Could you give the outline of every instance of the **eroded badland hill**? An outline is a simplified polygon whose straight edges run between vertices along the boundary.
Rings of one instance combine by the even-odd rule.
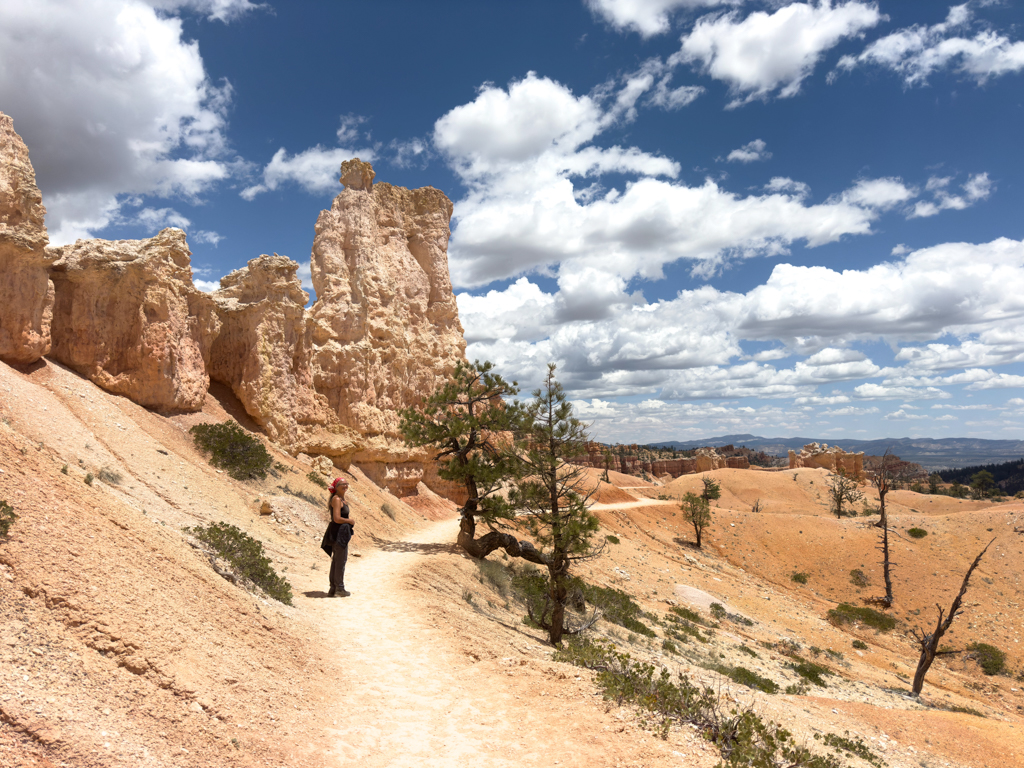
[[[0,180],[15,202],[0,210],[0,259],[5,259],[0,372],[0,496],[18,516],[0,547],[0,766],[715,766],[722,753],[691,726],[662,728],[659,719],[604,695],[592,671],[556,660],[543,632],[522,621],[526,610],[509,584],[508,559],[496,552],[485,569],[456,549],[458,493],[439,479],[428,455],[402,446],[394,412],[443,376],[464,349],[444,260],[450,205],[440,192],[376,185],[366,164],[348,166],[346,189],[319,221],[313,260],[318,302],[307,316],[292,262],[276,255],[257,258],[208,299],[192,291],[183,237],[170,230],[149,241],[92,242],[48,250],[30,167],[11,130],[2,136],[14,170]],[[724,709],[751,705],[824,755],[833,751],[815,739],[831,734],[863,742],[876,766],[1024,766],[1021,624],[1024,504],[963,501],[896,490],[888,496],[895,569],[894,630],[829,623],[828,610],[882,593],[876,517],[831,517],[825,495],[826,469],[718,469],[662,482],[588,468],[607,550],[578,569],[585,582],[625,592],[640,605],[649,636],[601,619],[591,632],[634,657],[711,687]],[[948,607],[972,558],[994,537],[947,644],[989,643],[1005,651],[1012,675],[988,676],[963,653],[936,660],[918,700],[907,695],[918,655],[908,631],[935,623],[935,603]],[[187,528],[223,520],[262,542],[276,570],[293,585],[291,607],[227,580]],[[239,481],[212,467],[187,432],[195,424],[231,420],[266,444],[276,465],[266,480]],[[357,529],[346,580],[351,598],[326,599],[328,559],[318,547],[326,520],[324,478],[344,474]],[[701,477],[713,477],[723,488],[701,550],[695,548],[676,499],[701,487]],[[739,666],[779,689],[770,695],[729,679]],[[819,686],[799,673],[797,659],[821,666]],[[675,608],[693,611],[700,621],[681,624]],[[847,766],[870,764],[844,753]],[[118,304],[101,300],[116,287]]]

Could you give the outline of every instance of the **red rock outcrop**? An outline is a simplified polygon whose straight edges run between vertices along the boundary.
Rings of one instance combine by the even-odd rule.
[[[429,458],[424,451],[410,451],[398,435],[399,409],[419,403],[464,356],[465,342],[448,271],[447,250],[452,203],[441,191],[430,187],[413,190],[375,182],[372,166],[357,159],[342,163],[341,180],[346,187],[318,218],[311,262],[312,280],[318,297],[308,315],[311,328],[313,388],[326,397],[332,411],[352,433],[303,441],[298,447],[305,452],[327,454],[346,461],[386,463],[385,475],[391,474],[401,486],[412,486],[422,468],[400,466]]]
[[[74,369],[108,391],[119,393],[142,405],[162,411],[195,411],[201,409],[209,386],[208,366],[211,346],[220,328],[211,299],[193,286],[185,232],[170,227],[149,240],[85,240],[50,250],[59,257],[50,270],[55,290],[52,329],[52,357]]]
[[[14,129],[12,118],[0,112],[0,277],[0,359],[19,364],[32,363],[50,351],[50,327],[53,287],[47,274],[54,257],[46,252],[48,237],[44,221],[45,210],[26,146]]]
[[[336,415],[330,410],[326,398],[314,392],[310,361],[310,330],[305,319],[305,306],[309,298],[296,274],[299,265],[291,259],[276,254],[261,256],[221,279],[219,290],[211,294],[220,324],[220,331],[213,343],[210,358],[209,376],[230,386],[249,414],[266,432],[269,437],[286,448],[311,439],[340,425]]]
[[[847,453],[837,446],[830,447],[826,444],[811,443],[804,446],[798,454],[792,450],[788,451],[790,469],[805,467],[814,468],[824,468],[832,472],[837,472],[841,470],[848,476],[857,480],[863,480],[865,476],[863,466],[864,452]]]

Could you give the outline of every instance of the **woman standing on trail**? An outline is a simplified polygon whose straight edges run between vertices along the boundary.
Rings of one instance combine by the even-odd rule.
[[[345,569],[348,555],[348,544],[354,532],[354,521],[350,516],[349,506],[344,499],[349,484],[345,478],[334,478],[329,487],[331,494],[328,505],[331,520],[320,547],[332,557],[330,572],[330,587],[328,593],[328,597],[346,597],[352,594],[345,589],[344,582]]]

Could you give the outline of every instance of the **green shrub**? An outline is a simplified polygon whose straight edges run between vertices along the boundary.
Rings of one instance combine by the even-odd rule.
[[[759,658],[759,654],[758,654],[752,649],[745,645],[741,645],[737,647],[739,651],[754,658]]]
[[[823,677],[833,673],[826,667],[802,659],[795,663],[789,665],[799,676],[812,683],[820,687],[826,687],[826,682]]]
[[[992,645],[985,643],[980,643],[974,642],[967,647],[981,667],[984,674],[989,676],[1001,674],[1005,671],[1006,653]]]
[[[843,764],[833,756],[820,755],[797,743],[792,734],[774,722],[764,720],[750,707],[728,708],[721,705],[718,691],[710,686],[697,687],[684,675],[673,677],[667,669],[656,670],[653,665],[639,662],[605,642],[571,638],[554,655],[555,660],[595,670],[595,681],[603,691],[605,698],[618,704],[631,703],[661,719],[661,734],[666,735],[671,724],[694,726],[694,730],[717,747],[727,768],[798,766],[802,768],[841,768]]]
[[[253,538],[235,526],[224,522],[218,522],[203,526],[184,529],[208,546],[220,557],[229,563],[236,575],[260,588],[269,596],[288,605],[292,605],[292,592],[290,582],[276,574],[269,559],[264,553],[262,542]]]
[[[0,538],[5,538],[8,536],[10,529],[14,522],[18,517],[11,506],[7,501],[3,500],[0,503]]]
[[[907,531],[910,536],[916,539],[924,538],[927,534],[927,530],[917,527],[913,527],[915,528],[911,528]]]
[[[698,613],[690,609],[680,606],[674,606],[670,608],[670,612],[676,616],[685,620],[702,625],[706,625],[708,622]]]
[[[573,579],[573,586],[580,589],[586,602],[597,608],[602,612],[603,618],[628,630],[649,637],[654,637],[656,633],[639,619],[644,615],[640,606],[626,593],[620,590],[609,587],[599,587],[587,584],[578,579]]]
[[[90,472],[84,477],[84,482],[91,487],[95,479],[95,476]]]
[[[793,684],[787,686],[784,692],[788,695],[805,695],[809,692],[810,688],[806,681],[801,680],[800,682]]]
[[[809,578],[809,574],[802,572],[798,572],[791,575],[791,581],[798,583],[802,585],[807,585]]]
[[[723,620],[727,615],[726,609],[719,603],[712,603],[710,606],[710,612],[713,618],[717,621]]]
[[[98,479],[109,485],[119,485],[123,480],[123,476],[115,470],[105,467],[100,469],[97,475]]]
[[[774,694],[778,692],[779,687],[775,682],[768,678],[761,676],[749,669],[739,666],[733,668],[723,667],[719,667],[715,669],[733,681],[749,688],[759,690],[765,693]]]
[[[384,502],[381,507],[382,512],[386,515],[392,520],[396,520],[397,512],[396,507],[389,502]]]
[[[306,476],[307,480],[313,484],[318,486],[324,489],[328,489],[328,484],[321,474],[315,471],[311,471]]]
[[[235,480],[265,479],[273,464],[273,459],[261,441],[247,433],[234,421],[227,421],[219,424],[204,423],[193,426],[189,431],[198,448],[208,454],[211,465],[225,471]]]
[[[854,569],[850,571],[850,583],[860,588],[865,587],[869,585],[869,581],[867,577],[861,569]]]
[[[824,744],[831,747],[837,751],[841,751],[860,758],[876,768],[883,768],[886,764],[883,760],[870,750],[860,738],[850,739],[848,730],[845,738],[831,733],[825,735],[822,739]],[[819,738],[817,733],[814,738]]]
[[[855,640],[851,643],[853,648],[859,650],[866,650],[870,647],[866,643],[860,640]]]
[[[888,632],[896,628],[896,620],[892,617],[867,607],[860,607],[844,603],[828,611],[827,615],[829,620],[835,625],[856,624],[862,624],[873,628],[880,632]]]
[[[606,542],[613,544],[619,544],[620,540],[617,536],[609,534],[605,536]]]
[[[668,653],[677,654],[678,652],[677,646],[670,640],[664,640],[662,644],[662,649]]]

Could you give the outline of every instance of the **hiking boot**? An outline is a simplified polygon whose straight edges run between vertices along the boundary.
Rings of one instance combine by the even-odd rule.
[[[336,588],[333,586],[331,586],[327,594],[328,597],[334,597],[336,593]]]
[[[347,597],[351,595],[351,593],[343,588],[338,590],[334,597]]]

